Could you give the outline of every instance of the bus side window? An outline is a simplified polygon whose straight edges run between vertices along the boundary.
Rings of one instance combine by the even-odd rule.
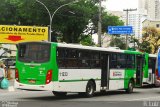
[[[91,51],[91,68],[100,68],[100,53],[95,51]]]
[[[78,68],[77,61],[78,63],[77,58],[77,50],[72,48],[68,48],[70,49],[66,49],[65,55],[66,67],[69,68]]]
[[[59,68],[64,68],[66,64],[65,63],[65,48],[58,48],[57,51],[57,61]]]
[[[111,59],[110,68],[117,68],[117,54],[116,53],[112,53],[111,55]]]
[[[126,68],[126,54],[117,54],[117,68]]]
[[[152,58],[149,58],[148,64],[148,68],[152,69],[156,62],[156,59]]]
[[[78,67],[81,68],[90,68],[90,58],[91,54],[90,56],[90,51],[86,50],[78,50]]]
[[[134,69],[135,67],[135,62],[134,64],[135,60],[135,59],[134,55],[127,55],[127,60],[126,67],[129,69]]]

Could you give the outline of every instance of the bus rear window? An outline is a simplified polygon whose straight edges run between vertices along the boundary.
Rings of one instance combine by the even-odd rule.
[[[50,44],[40,43],[42,44],[36,43],[30,43],[26,44],[22,43],[24,44],[20,44],[18,48],[18,60],[24,62],[29,62],[27,63],[31,62],[40,63],[49,61],[50,57],[50,48],[51,50],[50,46],[51,48]]]

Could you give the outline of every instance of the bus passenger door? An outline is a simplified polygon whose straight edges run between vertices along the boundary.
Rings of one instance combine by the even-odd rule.
[[[136,56],[136,65],[137,63],[136,68],[136,86],[142,86],[143,76],[143,56]]]
[[[108,81],[109,77],[108,79],[109,73],[109,55],[107,54],[101,54],[101,86],[102,90],[108,89],[109,84],[108,86]]]
[[[151,84],[154,84],[155,82],[155,78],[156,80],[155,76],[157,76],[155,74],[156,68],[155,64],[156,66],[156,58],[153,58],[151,61],[151,66],[152,64],[151,68],[152,67],[151,80]]]

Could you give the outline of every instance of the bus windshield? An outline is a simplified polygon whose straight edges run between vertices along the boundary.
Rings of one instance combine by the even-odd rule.
[[[31,43],[29,44],[25,43],[21,43],[23,44],[19,44],[18,55],[18,60],[24,62],[30,63],[31,62],[40,63],[49,61],[50,57],[50,46],[51,48],[50,44],[40,43],[42,44],[36,43]]]

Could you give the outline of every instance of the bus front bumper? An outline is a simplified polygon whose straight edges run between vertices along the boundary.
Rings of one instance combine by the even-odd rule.
[[[48,83],[50,84],[42,85],[31,85],[20,83],[15,80],[14,83],[14,88],[28,90],[42,90],[46,91],[44,90],[53,91],[53,82]]]

